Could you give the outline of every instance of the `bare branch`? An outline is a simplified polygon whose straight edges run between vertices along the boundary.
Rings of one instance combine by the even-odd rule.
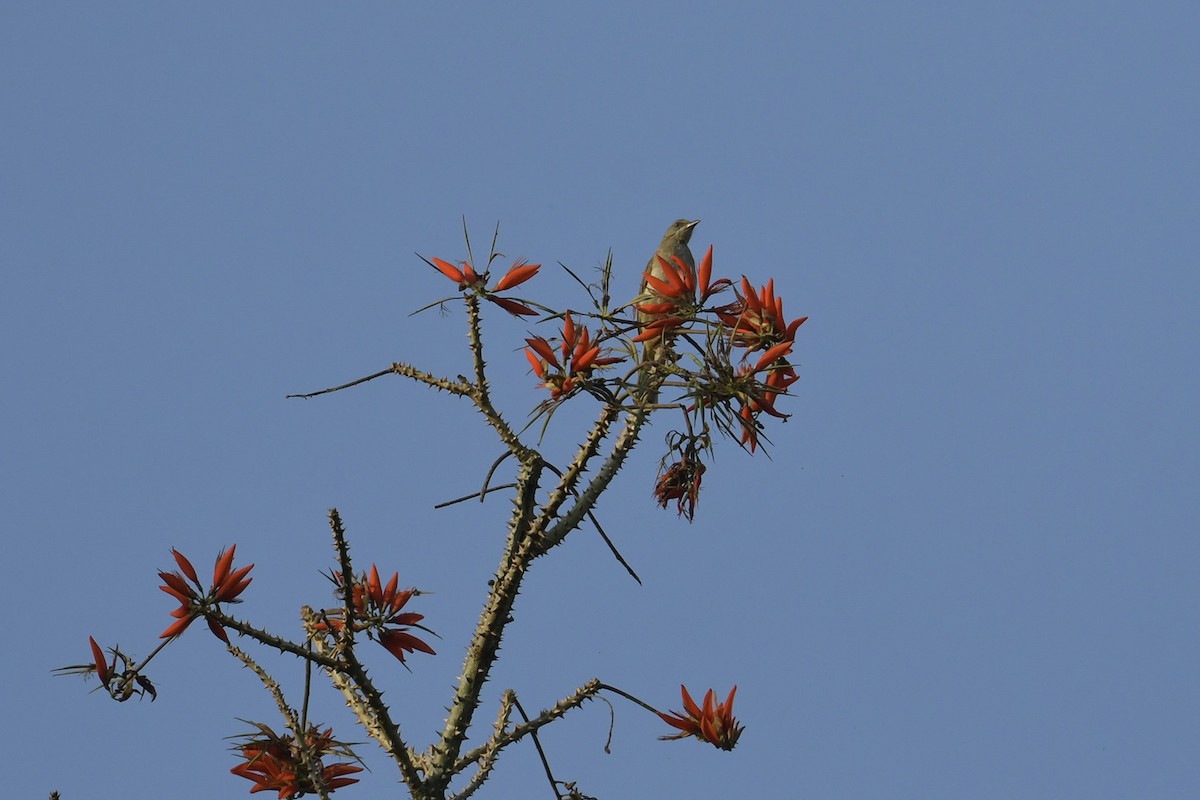
[[[430,794],[438,796],[445,791],[453,774],[452,767],[457,760],[479,702],[479,697],[497,657],[504,630],[511,619],[511,612],[527,569],[534,557],[531,529],[536,507],[535,498],[544,464],[536,453],[531,452],[523,461],[517,479],[518,487],[505,550],[473,635],[439,743],[435,745],[427,785]]]
[[[469,500],[479,498],[482,502],[486,494],[507,489],[516,487],[517,483],[508,483],[489,488],[463,496],[439,503],[434,505],[434,509],[439,509],[448,507]]]
[[[460,396],[470,396],[473,388],[465,382],[438,377],[401,362],[396,362],[386,369],[341,385],[307,393],[286,395],[286,398],[295,398],[306,399],[339,391],[359,385],[389,374],[395,374],[412,379],[436,389],[442,390]]]

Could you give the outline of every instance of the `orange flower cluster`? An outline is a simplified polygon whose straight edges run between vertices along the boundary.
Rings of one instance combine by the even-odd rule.
[[[787,323],[783,314],[782,298],[776,296],[772,279],[756,293],[747,278],[743,277],[737,302],[718,310],[718,317],[731,331],[733,345],[747,348],[749,352],[768,349],[780,343],[793,341],[797,330],[807,319],[807,315]]]
[[[661,255],[656,256],[665,278],[659,278],[648,271],[643,274],[647,290],[634,301],[634,308],[640,312],[654,317],[633,340],[637,342],[647,341],[662,335],[665,331],[678,327],[694,316],[711,296],[733,284],[727,278],[711,282],[713,250],[711,245],[702,260],[698,272],[678,256],[673,256],[670,263]]]
[[[680,733],[659,737],[666,740],[694,737],[727,751],[734,748],[744,728],[735,719],[732,712],[734,699],[737,689],[735,684],[724,703],[716,704],[713,690],[709,689],[704,698],[702,707],[697,705],[688,692],[685,686],[681,685],[681,690],[685,713],[659,714],[660,718],[670,725],[680,730]]]
[[[238,748],[246,761],[230,769],[231,773],[255,782],[250,792],[276,791],[279,800],[294,798],[317,791],[315,776],[306,771],[297,743],[292,735],[280,736],[264,724],[255,723],[262,735],[247,735],[247,741]],[[363,767],[345,762],[323,765],[321,760],[325,755],[354,756],[348,747],[332,739],[332,727],[320,733],[315,725],[311,725],[306,736],[306,744],[315,768],[320,774],[320,782],[328,792],[356,783],[358,779],[345,776],[362,771]]]
[[[171,638],[181,635],[196,617],[203,616],[205,612],[223,602],[241,602],[236,599],[252,581],[248,574],[253,569],[254,563],[233,571],[232,567],[236,544],[218,554],[210,588],[206,591],[200,582],[196,571],[188,559],[175,549],[171,551],[182,573],[159,571],[159,576],[163,583],[159,588],[179,601],[181,605],[170,614],[177,620],[160,634],[160,638]],[[213,634],[224,642],[229,643],[228,635],[220,624],[211,619],[206,620]],[[188,584],[187,580],[191,581],[195,588]]]
[[[352,584],[350,589],[354,631],[366,630],[369,637],[377,641],[403,664],[407,654],[418,650],[435,656],[435,651],[423,640],[407,632],[407,628],[415,628],[431,633],[429,629],[418,624],[425,616],[421,614],[403,611],[408,601],[420,592],[412,588],[400,591],[398,587],[398,573],[393,574],[386,586],[382,584],[376,565],[372,564],[370,571]],[[314,630],[328,630],[341,631],[345,628],[344,609],[331,609],[324,612],[325,621],[313,625]],[[338,594],[344,598],[345,588],[341,574],[335,572],[330,577],[338,588]]]
[[[718,317],[728,330],[732,346],[746,348],[746,354],[763,351],[755,365],[744,365],[739,374],[751,384],[757,384],[756,389],[743,405],[738,414],[742,427],[741,443],[754,452],[758,443],[759,424],[756,418],[761,411],[777,417],[785,416],[774,409],[775,399],[800,378],[785,357],[791,353],[798,328],[807,320],[806,316],[787,322],[783,312],[782,298],[776,296],[772,279],[756,292],[747,278],[743,277],[737,302],[717,310]],[[759,383],[757,374],[766,372],[765,378]]]
[[[541,337],[527,338],[526,356],[541,385],[551,391],[551,400],[557,400],[568,395],[589,377],[594,368],[613,364],[623,360],[617,357],[600,357],[601,347],[592,340],[586,327],[576,326],[569,312],[565,314],[560,347],[561,359],[550,342]]]
[[[528,264],[521,260],[516,261],[505,275],[490,289],[485,288],[488,277],[486,272],[480,276],[468,262],[462,262],[460,267],[433,256],[429,262],[446,277],[458,284],[460,290],[474,290],[487,300],[497,305],[515,316],[536,316],[538,312],[531,308],[515,300],[495,296],[495,292],[502,292],[520,285],[537,274],[541,264]]]

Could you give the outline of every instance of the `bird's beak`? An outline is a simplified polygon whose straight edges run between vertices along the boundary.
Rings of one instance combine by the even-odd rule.
[[[697,225],[702,221],[698,219],[688,223],[686,229],[690,231]]]

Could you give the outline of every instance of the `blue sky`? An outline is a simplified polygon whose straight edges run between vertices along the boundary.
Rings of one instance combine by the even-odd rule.
[[[500,689],[513,686],[528,709],[548,706],[595,675],[662,707],[678,708],[677,686],[739,688],[737,714],[748,727],[736,752],[656,739],[665,726],[619,698],[611,756],[603,752],[609,708],[595,702],[543,737],[557,776],[598,797],[1026,798],[1191,796],[1200,791],[1200,630],[1196,300],[1200,186],[1197,15],[1190,3],[502,4],[410,10],[398,4],[81,4],[8,2],[0,13],[0,213],[3,455],[0,494],[7,515],[9,651],[0,668],[13,796],[158,798],[236,796],[247,789],[222,738],[245,730],[236,717],[276,722],[271,701],[204,631],[190,632],[155,662],[159,701],[116,705],[49,670],[86,658],[88,634],[143,655],[170,618],[155,577],[175,546],[204,564],[230,542],[257,576],[238,612],[290,634],[300,605],[329,603],[327,508],[341,509],[360,565],[374,561],[430,593],[418,606],[443,639],[408,672],[374,664],[413,741],[428,743],[440,719],[501,542],[508,503],[431,508],[475,488],[500,449],[470,408],[394,378],[309,402],[283,396],[348,380],[401,360],[453,375],[467,368],[461,314],[407,316],[449,287],[412,253],[462,258],[462,217],[481,248],[498,220],[503,253],[588,272],[612,249],[619,281],[633,295],[641,268],[671,219],[698,216],[697,250],[714,243],[719,274],[775,279],[789,315],[809,314],[795,354],[802,375],[769,459],[721,447],[692,526],[655,507],[649,493],[665,423],[657,424],[600,507],[602,522],[646,582],[638,588],[585,531],[532,571],[482,715],[489,722]],[[497,395],[516,418],[539,398],[518,347],[532,326],[495,314],[486,320]],[[481,797],[549,794],[533,751],[512,750]],[[548,268],[536,286],[546,302],[582,305],[566,275]],[[553,426],[546,449],[562,459],[578,436],[583,409]],[[313,715],[355,738],[339,699],[320,691]],[[345,797],[388,792],[396,773],[369,757],[375,773]],[[303,679],[294,661],[267,658],[294,690]]]

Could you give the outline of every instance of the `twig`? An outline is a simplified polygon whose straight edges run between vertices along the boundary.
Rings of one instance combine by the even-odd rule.
[[[639,576],[627,562],[603,529],[596,518],[593,512],[589,510],[586,515],[596,528],[598,532],[616,559],[639,585],[643,585]]]
[[[587,514],[588,518],[596,528],[601,537],[616,559],[639,585],[643,585],[641,579],[624,558],[602,527],[593,513],[590,510]],[[558,475],[561,479],[565,479],[564,473],[552,465],[547,462],[546,466]],[[578,493],[572,486],[571,491],[573,495],[578,496]]]
[[[493,492],[516,487],[517,483],[510,483],[488,488],[482,491],[476,492],[437,504],[432,508],[439,509],[477,498],[478,497],[482,502],[485,494]]]
[[[423,371],[402,362],[395,362],[387,369],[341,385],[307,393],[286,395],[287,398],[295,398],[306,399],[347,389],[389,374],[394,374],[409,378],[433,388],[445,391],[458,396],[471,396],[472,388],[468,383],[439,377]]]
[[[634,703],[639,705],[657,715],[662,714],[658,710],[636,697],[618,688],[605,684],[597,682],[599,689],[615,693]]]
[[[544,750],[540,743],[536,729],[529,732],[548,780],[557,800],[562,800],[562,796],[558,791],[557,786],[557,782],[554,778]],[[528,716],[514,694],[513,699],[513,703],[523,719],[527,724],[530,721]]]
[[[480,502],[482,503],[487,493],[490,482],[495,472],[503,462],[511,455],[511,451],[503,454],[495,460],[489,469],[485,477],[482,490],[479,494]]]
[[[352,387],[375,379],[391,373],[390,368],[336,387],[332,387],[317,391],[306,393],[285,395],[286,399],[298,398],[307,399],[321,395],[338,391]]]

